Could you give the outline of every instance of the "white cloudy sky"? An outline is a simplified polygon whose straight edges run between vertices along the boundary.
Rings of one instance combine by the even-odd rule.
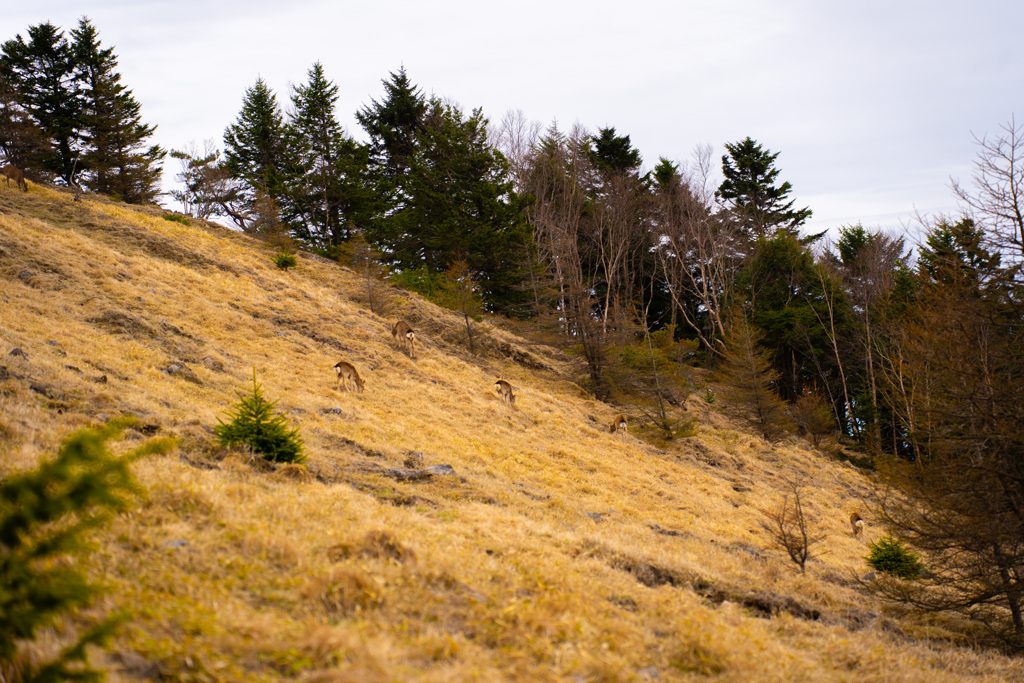
[[[650,168],[660,156],[685,162],[697,144],[711,143],[720,159],[723,144],[750,136],[780,155],[776,162],[799,204],[814,209],[809,229],[825,229],[860,221],[867,227],[898,229],[918,213],[954,212],[949,176],[968,179],[976,150],[971,135],[996,134],[1015,112],[1024,117],[1024,41],[1020,41],[1024,4],[1015,1],[865,0],[844,3],[813,0],[540,1],[490,3],[477,0],[274,0],[92,0],[33,0],[8,3],[0,18],[0,39],[6,40],[45,20],[71,30],[83,14],[93,20],[104,46],[115,46],[123,79],[142,104],[145,121],[159,125],[155,141],[170,149],[213,138],[220,146],[224,128],[237,117],[245,90],[261,75],[286,104],[291,85],[303,83],[310,65],[319,60],[340,91],[338,119],[356,138],[363,138],[353,112],[382,94],[381,80],[404,64],[411,79],[427,92],[456,100],[468,109],[479,105],[495,123],[511,108],[546,124],[556,119],[564,128],[578,122],[590,128],[609,126],[630,137]],[[164,184],[170,184],[176,163],[167,162]]]

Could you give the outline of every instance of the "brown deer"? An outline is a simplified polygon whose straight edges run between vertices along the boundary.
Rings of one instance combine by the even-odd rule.
[[[417,341],[415,333],[411,326],[404,320],[400,320],[394,324],[391,332],[394,338],[407,347],[410,358],[415,358],[415,345]]]
[[[850,521],[854,537],[858,539],[862,537],[865,526],[865,523],[859,512],[854,511],[850,517]]]
[[[354,389],[357,393],[362,393],[365,385],[363,380],[359,375],[354,365],[346,361],[342,360],[335,364],[334,368],[337,374],[337,390],[341,391],[343,382],[346,390]]]
[[[613,420],[608,431],[612,433],[620,432],[627,433],[627,418],[622,414],[618,414]]]
[[[511,384],[501,378],[495,382],[495,389],[501,398],[510,405],[515,405],[515,396]]]
[[[11,179],[15,180],[17,186],[27,193],[28,189],[27,183],[21,170],[10,164],[6,164],[3,168],[0,168],[0,173],[6,177],[6,183],[9,188]]]

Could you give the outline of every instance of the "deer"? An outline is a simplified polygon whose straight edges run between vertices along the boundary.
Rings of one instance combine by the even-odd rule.
[[[397,339],[401,343],[407,347],[411,359],[415,357],[415,353],[416,335],[409,323],[404,320],[400,320],[393,325],[391,333],[393,337]]]
[[[9,187],[11,179],[15,180],[17,186],[27,193],[28,189],[27,183],[21,170],[10,164],[6,164],[3,168],[0,168],[0,174],[5,176],[7,186]]]
[[[855,511],[850,516],[850,521],[854,537],[859,539],[863,536],[863,532],[865,527],[865,523],[859,512]]]
[[[507,403],[514,406],[515,402],[515,396],[511,384],[503,379],[500,379],[495,382],[495,388],[499,396]]]
[[[358,373],[354,365],[346,361],[342,360],[335,364],[334,368],[337,374],[337,391],[341,391],[343,383],[346,390],[354,389],[357,393],[362,393],[364,388],[365,383]]]
[[[613,434],[617,432],[627,433],[627,418],[622,414],[618,414],[613,420],[608,431]]]

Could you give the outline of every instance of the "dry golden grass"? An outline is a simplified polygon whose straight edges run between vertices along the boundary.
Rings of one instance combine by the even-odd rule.
[[[129,441],[154,433],[179,437],[178,450],[134,466],[146,496],[96,538],[95,552],[78,562],[109,590],[91,612],[125,611],[130,617],[108,652],[93,654],[114,680],[337,681],[594,680],[869,680],[914,681],[1009,680],[1024,676],[1020,662],[969,648],[944,621],[922,621],[889,610],[858,587],[866,546],[851,536],[847,518],[873,486],[860,472],[794,439],[771,447],[694,395],[688,402],[700,433],[663,450],[605,429],[617,409],[586,398],[567,377],[572,363],[559,353],[484,324],[486,353],[472,358],[461,342],[461,321],[414,296],[393,291],[389,318],[374,316],[357,300],[358,278],[346,268],[304,257],[293,271],[279,271],[262,243],[218,227],[164,221],[157,209],[138,210],[94,199],[76,203],[66,194],[33,184],[30,193],[0,192],[0,477],[49,457],[71,429],[129,412],[141,418]],[[302,431],[309,467],[270,467],[212,445],[212,428],[251,380],[253,368],[269,399]],[[806,508],[823,540],[803,577],[761,529],[762,510],[777,502],[791,481],[803,481]],[[389,325],[400,317],[410,320],[424,345],[411,361],[391,338]],[[363,394],[335,391],[334,363],[352,361],[367,383]],[[387,470],[449,463],[457,475],[398,482]],[[516,407],[505,406],[492,388],[500,375],[516,387]],[[60,638],[56,630],[24,653],[30,659]]]

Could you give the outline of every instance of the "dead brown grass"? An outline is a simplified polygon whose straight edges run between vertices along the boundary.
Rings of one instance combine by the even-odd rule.
[[[134,467],[147,495],[98,537],[95,553],[79,562],[110,590],[94,611],[125,610],[131,617],[107,653],[94,653],[115,680],[379,681],[546,680],[1010,680],[1024,675],[1020,662],[969,648],[950,623],[919,621],[890,612],[857,587],[866,547],[850,535],[846,519],[872,489],[864,475],[795,439],[770,447],[694,395],[688,403],[700,433],[664,449],[604,432],[616,409],[586,398],[570,380],[572,360],[486,324],[482,355],[466,353],[457,318],[406,293],[392,292],[388,317],[375,316],[354,300],[358,278],[345,268],[303,257],[291,271],[277,270],[263,244],[219,227],[163,221],[158,214],[96,200],[76,203],[67,195],[34,184],[29,193],[0,193],[0,475],[30,467],[51,454],[70,429],[128,412],[141,418],[131,441],[165,433],[180,437],[177,451]],[[271,467],[213,446],[210,432],[254,370],[269,397],[301,431],[309,467]],[[791,481],[803,481],[807,514],[824,537],[802,577],[758,524]],[[365,393],[335,392],[332,366],[341,356],[354,363],[367,383]],[[424,344],[413,362],[393,343],[389,327],[398,317],[410,320]],[[402,480],[392,469],[450,464],[457,474]],[[498,375],[516,386],[516,408],[504,405],[492,389]]]

